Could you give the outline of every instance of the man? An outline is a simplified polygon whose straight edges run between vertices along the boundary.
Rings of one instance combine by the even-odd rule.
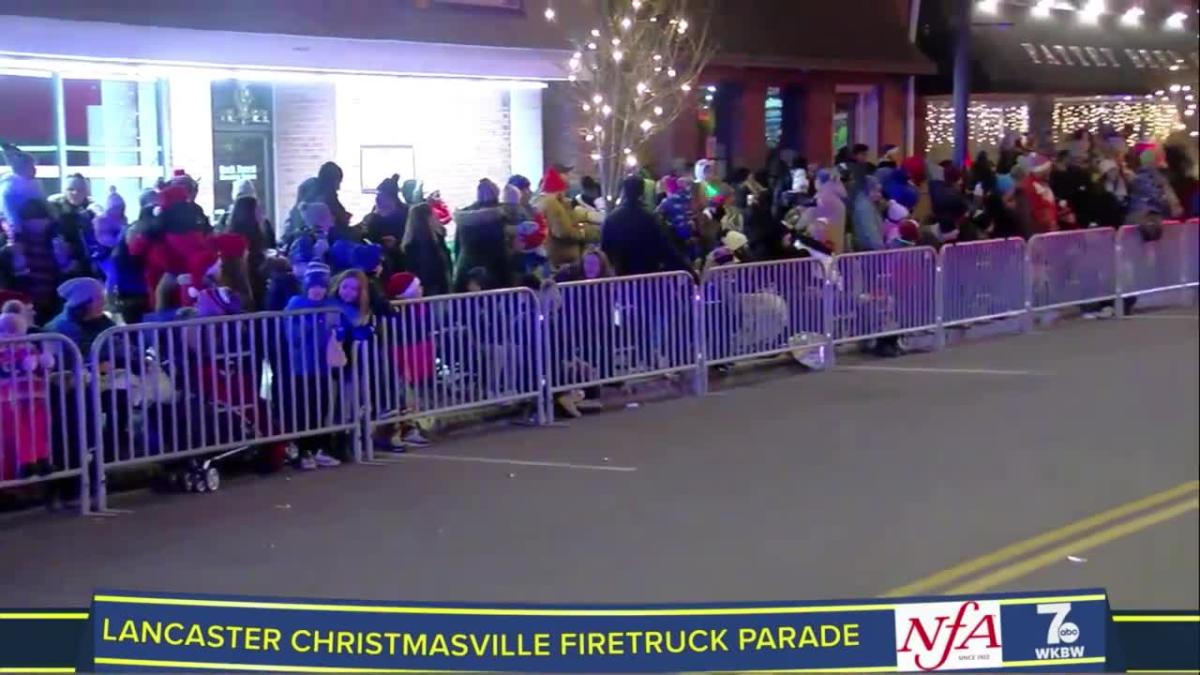
[[[688,262],[671,244],[654,215],[645,209],[642,199],[644,192],[644,180],[632,175],[622,183],[622,194],[620,204],[607,218],[602,229],[602,249],[609,258],[617,275],[623,276],[655,273],[663,271],[690,270]]]

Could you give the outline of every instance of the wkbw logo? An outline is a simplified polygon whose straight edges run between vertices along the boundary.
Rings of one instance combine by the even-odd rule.
[[[1085,646],[1073,644],[1079,640],[1081,632],[1078,626],[1067,620],[1072,608],[1071,603],[1051,603],[1037,605],[1037,614],[1051,616],[1046,638],[1046,647],[1034,648],[1037,660],[1068,659],[1081,658],[1085,656]]]

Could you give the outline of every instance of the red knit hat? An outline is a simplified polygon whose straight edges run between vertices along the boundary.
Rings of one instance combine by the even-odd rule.
[[[908,177],[913,183],[918,184],[925,182],[926,178],[926,166],[924,158],[917,156],[910,156],[903,161],[902,167]]]
[[[555,168],[551,167],[547,169],[542,182],[542,193],[561,193],[567,191],[568,185],[562,176]]]
[[[191,196],[186,186],[175,183],[167,184],[157,195],[157,202],[159,207],[165,209],[177,204],[181,204],[190,201]]]
[[[419,279],[411,273],[407,272],[400,272],[392,275],[388,280],[386,285],[386,289],[388,296],[394,299],[414,299],[420,296],[421,285]]]

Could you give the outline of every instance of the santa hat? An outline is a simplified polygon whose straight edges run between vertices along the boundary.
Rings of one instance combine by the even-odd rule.
[[[420,280],[414,274],[407,272],[399,272],[390,277],[386,285],[386,290],[390,298],[397,299],[414,299],[420,297],[422,288]]]
[[[911,220],[906,220],[900,223],[898,230],[900,236],[900,240],[907,244],[916,244],[918,239],[920,239],[920,226],[917,225],[917,221]]]
[[[567,182],[561,174],[552,166],[545,173],[542,183],[542,192],[549,194],[565,192],[568,188]]]
[[[248,249],[248,242],[245,237],[235,233],[222,233],[211,237],[210,242],[218,257],[222,259],[235,259],[240,258],[245,255]]]
[[[191,194],[186,186],[182,184],[171,182],[164,186],[157,194],[157,205],[164,210],[176,205],[186,203],[191,200]]]
[[[899,222],[909,217],[910,213],[909,209],[895,200],[891,200],[888,204],[886,212],[886,219],[891,222]]]
[[[902,168],[909,179],[914,183],[919,185],[925,182],[927,175],[927,171],[924,158],[916,156],[910,156],[903,161]]]
[[[318,262],[307,264],[303,277],[303,287],[305,290],[317,286],[328,288],[331,280],[331,271],[328,265]]]
[[[239,313],[241,310],[240,301],[236,293],[227,287],[220,287],[216,288],[207,288],[199,292],[196,301],[196,307],[197,315],[201,317],[212,317],[227,316]]]
[[[88,277],[78,277],[60,284],[57,290],[59,297],[63,299],[66,307],[75,307],[91,303],[104,297],[104,287],[98,280]]]
[[[449,208],[436,191],[426,200],[430,204],[431,210],[435,218],[441,225],[446,226],[452,222],[453,218]]]
[[[544,243],[547,237],[547,230],[537,222],[533,221],[525,221],[517,225],[515,241],[517,249],[521,252],[525,253],[534,251],[541,247]]]

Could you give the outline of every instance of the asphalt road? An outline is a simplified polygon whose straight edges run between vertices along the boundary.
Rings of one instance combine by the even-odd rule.
[[[765,376],[737,376],[715,396],[681,398],[600,414],[558,429],[515,428],[455,436],[418,455],[384,466],[358,466],[230,481],[218,495],[128,494],[112,504],[133,512],[109,519],[29,514],[0,520],[0,606],[83,606],[94,588],[399,600],[641,603],[850,598],[879,595],[990,552],[1200,477],[1198,326],[1193,308],[1120,321],[1073,322],[1028,335],[997,338],[891,361],[844,361],[836,372],[804,375],[785,367]],[[929,591],[936,592],[1000,571],[994,590],[1107,587],[1117,608],[1194,608],[1199,606],[1195,491],[1186,489],[1169,502],[1180,513],[1112,538],[1103,527],[1075,534]],[[1084,550],[1071,553],[1075,541],[1095,534]],[[1037,566],[1029,561],[1048,550],[1053,559]]]

